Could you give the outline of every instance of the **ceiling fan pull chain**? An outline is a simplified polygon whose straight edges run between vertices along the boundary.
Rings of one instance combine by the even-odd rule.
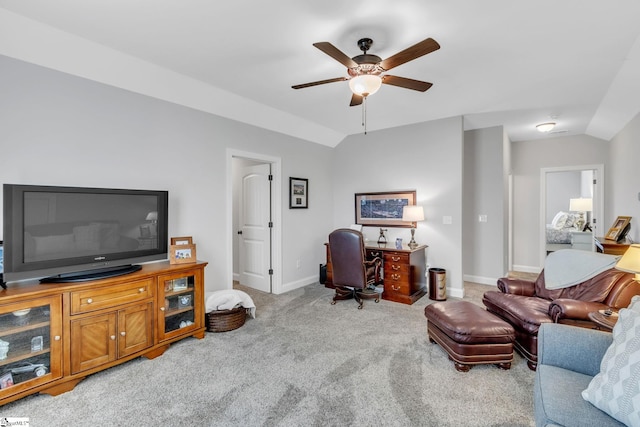
[[[366,119],[367,119],[366,114],[366,112],[367,96],[363,97],[363,101],[362,106],[363,106],[362,111],[362,125],[364,128],[364,132],[365,136],[367,134]]]

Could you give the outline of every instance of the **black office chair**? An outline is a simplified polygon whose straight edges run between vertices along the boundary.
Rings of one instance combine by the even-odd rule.
[[[374,287],[380,282],[380,269],[383,261],[378,257],[371,260],[366,260],[363,235],[358,231],[350,229],[338,229],[329,234],[329,245],[333,274],[332,279],[336,290],[331,304],[335,304],[339,300],[355,298],[358,303],[358,310],[363,308],[363,299],[375,299],[376,304],[380,298]]]

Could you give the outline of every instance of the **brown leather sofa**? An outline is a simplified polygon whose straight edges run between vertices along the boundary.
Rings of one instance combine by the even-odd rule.
[[[624,272],[612,268],[576,285],[563,289],[549,290],[545,288],[544,270],[535,281],[511,278],[500,278],[497,284],[499,291],[486,291],[483,296],[483,302],[487,310],[509,322],[515,329],[515,347],[526,359],[530,369],[535,370],[537,365],[537,334],[541,323],[562,323],[585,327],[594,328],[595,324],[591,322],[588,316],[590,312],[609,308],[618,309],[628,307],[632,296],[640,294],[640,283],[634,280],[634,274]]]

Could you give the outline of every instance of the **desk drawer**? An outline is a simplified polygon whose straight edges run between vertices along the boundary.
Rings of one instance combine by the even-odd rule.
[[[153,297],[154,280],[150,279],[137,281],[113,286],[106,286],[100,288],[71,292],[71,314],[76,314],[89,312],[133,302],[141,301],[148,298]]]
[[[410,260],[410,256],[408,253],[396,252],[385,252],[384,254],[384,258],[385,264],[388,262],[392,263],[409,265]]]

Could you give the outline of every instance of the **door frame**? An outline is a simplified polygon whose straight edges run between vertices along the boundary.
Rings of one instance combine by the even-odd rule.
[[[562,166],[558,167],[546,167],[540,169],[540,218],[539,229],[540,253],[540,266],[543,267],[546,256],[546,235],[545,231],[546,225],[546,199],[547,173],[589,170],[595,170],[597,183],[593,188],[593,214],[592,219],[596,217],[597,223],[592,225],[594,237],[602,231],[604,216],[604,192],[605,188],[604,175],[604,164],[593,164],[589,165]]]
[[[282,193],[281,162],[280,158],[257,153],[248,152],[227,148],[226,153],[226,204],[227,208],[226,217],[226,244],[228,257],[227,262],[226,282],[229,289],[233,287],[233,240],[237,234],[233,227],[233,158],[241,158],[271,164],[271,174],[273,175],[271,196],[272,216],[273,225],[272,229],[271,252],[272,266],[273,270],[271,292],[277,294],[282,292]]]

